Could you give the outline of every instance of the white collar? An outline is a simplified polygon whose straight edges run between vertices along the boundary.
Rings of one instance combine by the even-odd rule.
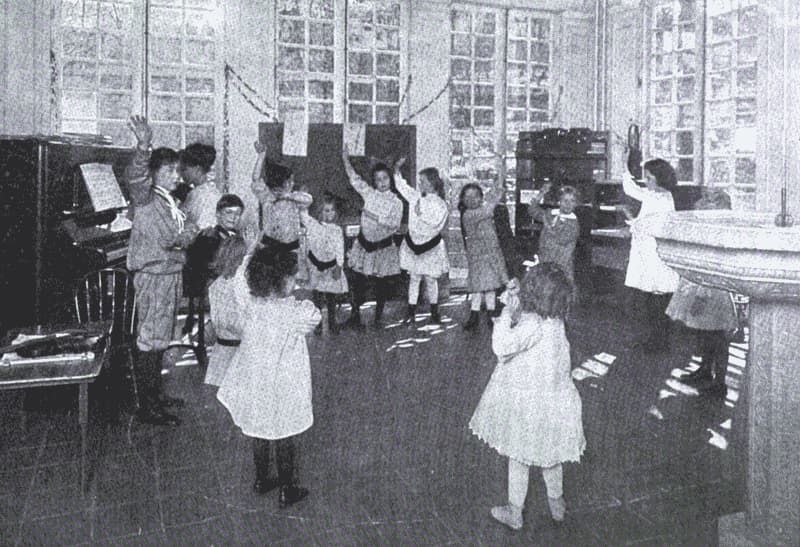
[[[551,210],[551,214],[554,216],[558,216],[559,219],[564,220],[577,220],[577,218],[574,213],[564,214],[560,212],[560,209],[556,208],[555,208]]]

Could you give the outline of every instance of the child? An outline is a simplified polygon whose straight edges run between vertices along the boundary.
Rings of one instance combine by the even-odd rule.
[[[553,262],[559,265],[567,275],[571,282],[574,282],[574,255],[579,233],[579,227],[577,218],[574,213],[577,202],[576,191],[573,186],[562,186],[559,190],[559,208],[548,212],[541,206],[544,196],[549,192],[551,185],[548,183],[543,186],[537,199],[531,202],[529,209],[531,216],[543,224],[543,229],[539,239],[539,258],[541,262]]]
[[[699,369],[680,379],[684,383],[697,386],[700,391],[723,398],[728,394],[725,379],[728,363],[728,341],[727,334],[739,327],[735,307],[731,294],[723,290],[699,285],[681,278],[677,290],[673,295],[666,312],[667,316],[683,323],[693,331],[696,350],[702,359]],[[694,205],[696,209],[731,209],[730,197],[724,191],[710,191]]]
[[[208,175],[214,163],[216,156],[216,149],[212,146],[200,143],[192,143],[179,153],[179,164],[178,171],[182,179],[192,188],[183,202],[182,209],[186,214],[188,220],[194,223],[202,230],[216,225],[216,209],[221,193],[214,182],[208,179]]]
[[[673,168],[664,159],[653,159],[644,163],[644,171],[646,175],[645,188],[639,187],[629,173],[623,174],[623,192],[642,203],[638,216],[631,226],[631,241],[630,256],[624,285],[638,290],[643,300],[643,307],[647,316],[645,321],[646,329],[642,345],[646,352],[656,352],[668,348],[669,320],[664,313],[670,297],[677,287],[679,277],[677,273],[664,263],[658,255],[655,238],[645,233],[641,228],[646,216],[653,213],[675,211],[675,206],[672,191],[677,185],[677,177]],[[634,220],[627,209],[622,208],[629,220]]]
[[[184,296],[188,297],[189,309],[182,333],[187,336],[191,334],[195,323],[195,317],[197,313],[199,326],[198,341],[200,346],[201,358],[205,358],[204,339],[205,301],[208,284],[215,276],[210,268],[212,260],[221,241],[227,238],[238,234],[239,224],[244,208],[244,204],[240,198],[234,194],[225,194],[218,199],[215,204],[215,224],[201,231],[187,249],[186,263],[183,272]]]
[[[336,295],[348,293],[348,285],[346,277],[343,273],[344,259],[344,235],[341,227],[335,223],[337,218],[337,207],[335,199],[331,197],[324,197],[321,203],[320,222],[310,216],[306,210],[301,211],[301,220],[306,229],[308,246],[309,274],[309,286],[314,292],[314,297],[319,306],[324,298],[327,310],[329,331],[334,334],[338,333],[339,327],[336,321]],[[315,333],[320,335],[322,326],[320,322]]]
[[[309,301],[292,297],[297,269],[297,255],[283,248],[267,245],[256,250],[246,268],[246,278],[250,293],[242,313],[242,341],[230,364],[217,395],[218,399],[229,411],[234,422],[246,436],[252,437],[256,477],[253,488],[256,493],[264,494],[280,486],[279,506],[283,508],[303,499],[309,492],[297,485],[297,476],[294,437],[311,427],[313,419],[310,363],[305,335],[311,332],[321,319],[320,311]],[[270,444],[275,444],[278,476],[270,474]]]
[[[173,337],[176,320],[176,310],[181,292],[182,271],[186,258],[185,249],[194,239],[198,231],[196,226],[187,220],[171,193],[175,188],[179,179],[177,172],[178,154],[169,148],[159,148],[151,152],[152,130],[142,116],[132,116],[130,126],[137,139],[136,150],[132,161],[125,172],[133,206],[133,219],[126,266],[133,274],[138,322],[136,343],[139,353],[135,369],[138,382],[139,406],[137,417],[140,422],[159,425],[179,425],[180,419],[165,410],[168,406],[181,406],[184,401],[164,395],[161,375],[163,355]]]
[[[431,323],[440,325],[441,321],[438,306],[438,278],[449,271],[449,263],[444,241],[441,235],[448,218],[448,208],[444,198],[444,184],[436,168],[423,169],[419,174],[419,190],[409,186],[400,173],[400,168],[405,161],[404,157],[395,166],[394,178],[397,190],[409,203],[408,230],[401,245],[399,258],[401,269],[408,271],[409,279],[407,322],[414,326],[420,283],[424,277],[427,296],[431,311]]]
[[[579,461],[585,447],[581,413],[582,409],[580,396],[571,379],[570,350],[565,333],[564,320],[570,308],[573,292],[572,285],[560,267],[552,263],[542,263],[530,269],[518,285],[514,279],[509,285],[505,300],[506,305],[496,321],[492,337],[492,349],[498,357],[498,364],[469,423],[472,432],[509,459],[508,478],[508,504],[492,508],[491,513],[495,519],[515,530],[523,526],[522,513],[528,487],[530,465],[542,467],[552,519],[563,521],[566,507],[562,489],[562,461]]]
[[[494,209],[502,197],[503,187],[498,180],[491,196],[485,199],[481,187],[474,183],[466,184],[461,190],[458,208],[461,214],[461,224],[468,264],[468,289],[471,294],[471,310],[469,319],[464,326],[464,330],[473,330],[478,324],[478,316],[482,301],[485,301],[488,314],[487,321],[491,326],[491,318],[496,307],[495,291],[506,284],[508,277],[505,262],[494,225]]]
[[[229,364],[240,344],[241,332],[241,315],[246,302],[247,288],[242,264],[247,251],[247,244],[241,235],[233,235],[220,242],[210,267],[216,278],[209,286],[208,291],[212,324],[216,335],[216,342],[208,362],[204,383],[219,386],[224,378]]]
[[[360,222],[360,232],[348,254],[349,266],[353,270],[352,303],[351,316],[347,323],[351,327],[361,328],[360,307],[364,300],[368,281],[375,282],[376,308],[373,325],[379,329],[382,325],[382,317],[389,290],[388,278],[400,274],[398,250],[394,242],[394,235],[401,225],[403,212],[403,202],[391,191],[394,183],[391,170],[387,165],[380,163],[374,166],[371,171],[373,186],[368,185],[356,172],[349,161],[349,150],[343,148],[342,160],[351,185],[360,194],[364,201]]]
[[[308,278],[305,255],[305,244],[300,219],[300,212],[311,205],[312,197],[307,193],[294,190],[294,182],[292,170],[284,166],[266,161],[266,146],[257,140],[254,144],[257,154],[257,158],[252,175],[252,190],[262,207],[263,230],[262,243],[295,252],[298,258],[298,271],[297,280],[304,283]]]

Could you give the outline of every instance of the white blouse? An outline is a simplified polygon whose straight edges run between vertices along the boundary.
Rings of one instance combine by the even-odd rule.
[[[412,241],[416,244],[422,244],[432,239],[442,231],[447,221],[449,213],[447,203],[434,193],[423,194],[418,190],[410,186],[399,174],[395,174],[395,182],[397,190],[409,203],[408,231]],[[417,214],[417,207],[419,203],[419,214]]]
[[[375,189],[358,176],[354,176],[350,181],[354,189],[360,194],[364,201],[364,205],[361,216],[361,230],[366,240],[375,242],[386,238],[394,234],[402,223],[403,206],[402,202],[394,193],[389,190],[382,192]]]
[[[331,260],[336,260],[337,265],[344,266],[344,238],[342,229],[339,225],[335,224],[320,222],[307,213],[307,211],[301,211],[301,217],[302,223],[306,227],[308,248],[314,255],[318,259],[322,262],[327,262]]]

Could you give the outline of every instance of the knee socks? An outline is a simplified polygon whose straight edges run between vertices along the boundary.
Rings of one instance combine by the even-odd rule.
[[[424,278],[426,298],[430,304],[438,304],[438,280],[431,276],[423,276],[411,273],[409,277],[408,302],[409,305],[417,305],[419,297],[420,288],[420,284]]]
[[[527,494],[529,481],[529,466],[509,457],[508,478],[508,495],[509,503],[521,509],[524,505]]]

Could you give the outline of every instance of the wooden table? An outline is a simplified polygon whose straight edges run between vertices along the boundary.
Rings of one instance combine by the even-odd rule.
[[[91,360],[79,359],[57,363],[27,363],[23,361],[7,365],[0,363],[0,390],[22,389],[77,384],[79,389],[78,410],[78,419],[81,430],[81,490],[86,493],[87,475],[86,454],[88,426],[88,405],[89,401],[88,386],[97,379],[109,352],[109,337],[107,337],[102,347]],[[87,325],[86,329],[99,335],[106,333],[111,323],[100,322]],[[43,327],[39,334],[52,334],[65,329],[57,326]],[[12,337],[19,333],[35,332],[35,329],[19,329],[12,333]],[[73,325],[67,328],[77,327]]]

